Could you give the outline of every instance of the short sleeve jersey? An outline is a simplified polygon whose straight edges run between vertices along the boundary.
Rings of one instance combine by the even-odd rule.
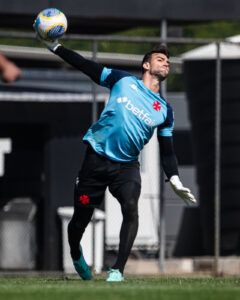
[[[110,95],[109,100],[98,121],[91,126],[84,137],[83,140],[88,142],[97,153],[112,160],[120,162],[125,162],[137,160],[140,152],[153,135],[155,128],[157,128],[157,134],[161,136],[172,136],[173,126],[174,128],[173,112],[170,106],[160,95],[153,92],[146,87],[141,79],[137,78],[129,73],[114,69],[104,68],[101,75],[100,84],[110,89]]]

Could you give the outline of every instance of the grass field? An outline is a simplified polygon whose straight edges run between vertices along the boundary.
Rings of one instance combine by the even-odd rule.
[[[0,299],[9,300],[15,299],[20,300],[38,299],[51,300],[55,299],[58,300],[64,299],[79,300],[97,299],[106,300],[130,299],[139,300],[141,299],[146,300],[156,299],[161,300],[187,300],[191,299],[198,300],[235,300],[240,299],[240,278],[152,278],[148,277],[134,278],[129,278],[121,283],[109,283],[105,282],[105,278],[99,277],[90,281],[84,281],[75,278],[45,277],[36,277],[32,278],[26,277],[17,277],[13,278],[0,278]]]

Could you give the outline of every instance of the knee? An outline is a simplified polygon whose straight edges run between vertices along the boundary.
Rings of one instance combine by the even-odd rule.
[[[128,202],[123,205],[122,206],[122,211],[123,219],[129,221],[138,221],[138,206],[136,202],[132,199],[131,198]]]
[[[85,225],[81,222],[80,221],[78,218],[74,218],[74,216],[69,223],[68,226],[68,234],[72,234],[70,233],[78,231],[79,232],[84,232],[86,226],[83,226]]]

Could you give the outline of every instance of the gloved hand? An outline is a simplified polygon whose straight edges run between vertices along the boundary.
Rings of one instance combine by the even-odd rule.
[[[58,42],[58,40],[57,39],[53,40],[47,39],[42,38],[38,33],[36,30],[35,25],[36,19],[33,24],[33,28],[34,28],[36,34],[36,38],[46,46],[50,51],[55,52],[58,47],[62,45]]]
[[[193,206],[191,205],[197,204],[197,202],[195,198],[191,193],[190,189],[184,187],[179,178],[179,176],[175,175],[171,177],[169,181],[172,188],[177,195],[184,200],[184,202],[189,206]]]
[[[36,35],[37,39],[45,45],[50,51],[55,52],[58,47],[61,46],[61,45],[56,38],[56,40],[43,39],[37,32]]]

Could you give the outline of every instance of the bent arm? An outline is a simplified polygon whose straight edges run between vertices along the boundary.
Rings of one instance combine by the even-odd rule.
[[[171,136],[158,136],[158,139],[160,147],[160,154],[162,166],[165,173],[169,180],[172,176],[176,175],[179,175],[178,170],[178,165],[176,156],[174,150],[173,144],[173,140]]]
[[[81,71],[92,79],[95,83],[100,84],[101,74],[104,67],[102,65],[95,62],[91,60],[86,59],[82,56],[76,52],[72,50],[69,50],[61,45],[57,47],[57,49],[53,52],[62,58],[63,60],[67,62],[74,67]]]
[[[160,150],[161,160],[164,171],[168,178],[171,186],[174,191],[179,197],[183,199],[186,204],[190,206],[195,205],[197,202],[195,198],[191,193],[190,189],[184,187],[180,180],[178,172],[178,165],[176,157],[174,152],[173,141],[172,137],[170,136],[158,136],[158,138],[160,145]]]

